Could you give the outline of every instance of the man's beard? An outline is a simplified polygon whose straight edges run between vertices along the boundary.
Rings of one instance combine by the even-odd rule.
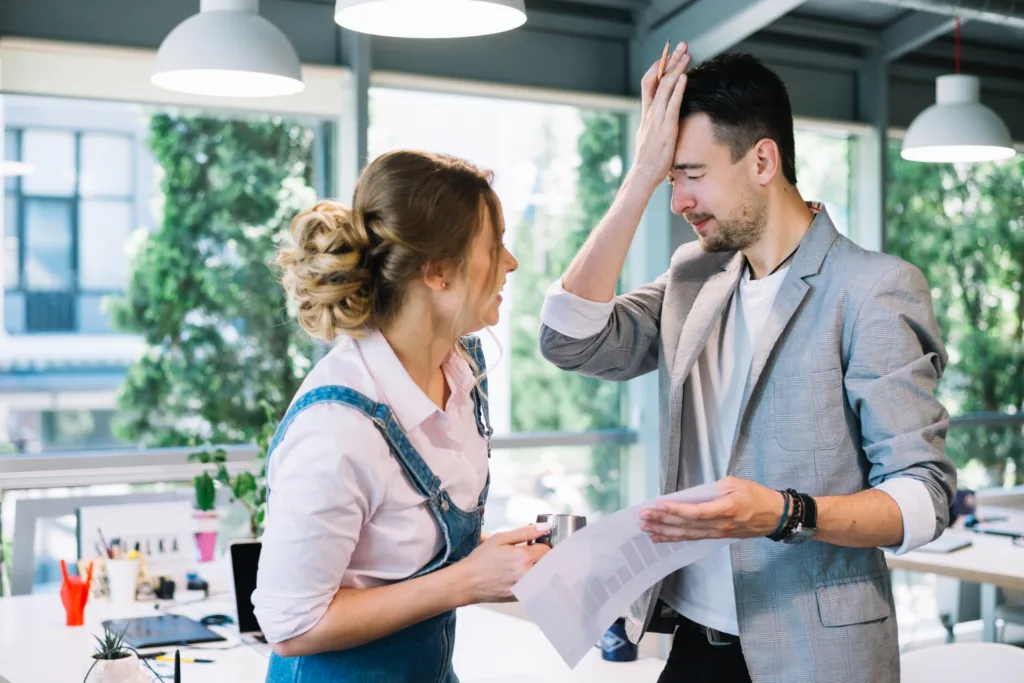
[[[716,219],[717,229],[702,235],[698,233],[699,240],[703,249],[707,252],[727,252],[744,250],[756,243],[761,237],[764,231],[766,223],[766,213],[763,202],[760,197],[751,197],[743,206],[738,217],[724,221]],[[692,223],[698,223],[709,216],[693,216]]]

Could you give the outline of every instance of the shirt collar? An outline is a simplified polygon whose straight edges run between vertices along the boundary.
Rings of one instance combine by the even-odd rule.
[[[378,393],[378,400],[390,407],[403,430],[410,431],[418,427],[435,413],[442,412],[412,379],[382,333],[374,330],[365,338],[357,340],[358,347]]]
[[[414,430],[434,414],[444,415],[444,411],[439,408],[412,379],[382,333],[378,331],[373,331],[365,338],[357,340],[357,344],[378,392],[379,401],[388,404],[402,428],[406,431]],[[451,352],[441,365],[453,395],[468,395],[474,386],[475,378],[467,362],[457,354]]]

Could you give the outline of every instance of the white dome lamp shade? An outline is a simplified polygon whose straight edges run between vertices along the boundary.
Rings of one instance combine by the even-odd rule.
[[[1010,133],[1004,122],[990,109],[979,102],[979,80],[975,76],[960,74],[949,74],[936,78],[936,103],[917,116],[907,130],[900,154],[905,160],[927,162],[975,162],[1008,159],[1016,154]]]
[[[512,30],[524,24],[526,20],[524,0],[336,0],[335,19],[337,24],[352,31],[388,37],[413,38],[455,38],[488,35]]]
[[[936,103],[925,110],[913,120],[903,140],[901,155],[904,160],[924,162],[978,162],[1008,159],[1016,154],[1008,128],[994,111],[980,103],[980,83],[977,76],[960,74],[960,20],[956,20],[956,73],[939,76],[936,80]]]
[[[258,14],[258,0],[200,0],[200,12],[181,23],[165,38],[158,51],[152,82],[161,88],[189,94],[228,97],[270,97],[294,94],[303,90],[300,61],[294,48],[280,30]]]

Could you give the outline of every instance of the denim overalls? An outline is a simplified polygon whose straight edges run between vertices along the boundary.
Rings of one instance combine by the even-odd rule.
[[[455,614],[453,610],[413,625],[383,638],[351,649],[291,658],[271,656],[266,683],[459,683],[451,666],[455,631]],[[312,390],[299,398],[287,413],[277,430],[268,450],[268,459],[297,415],[312,405],[326,402],[341,403],[359,410],[372,420],[385,439],[412,486],[425,497],[442,533],[444,546],[437,556],[410,578],[416,578],[467,557],[479,544],[485,503],[489,487],[489,474],[475,510],[467,512],[457,507],[440,485],[440,481],[410,443],[385,404],[379,404],[348,388],[339,386],[324,386]],[[483,376],[485,361],[479,339],[473,335],[459,340],[476,365],[478,385],[472,392],[479,434],[489,440],[492,432],[489,420],[486,380]]]

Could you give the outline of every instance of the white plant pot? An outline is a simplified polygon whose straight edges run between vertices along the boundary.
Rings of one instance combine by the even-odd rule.
[[[97,660],[96,665],[92,669],[85,683],[148,683],[149,679],[144,670],[142,664],[133,652],[128,657],[112,660]]]
[[[218,510],[204,511],[195,510],[193,513],[194,525],[194,533],[205,533],[218,531],[220,519],[220,514]]]

